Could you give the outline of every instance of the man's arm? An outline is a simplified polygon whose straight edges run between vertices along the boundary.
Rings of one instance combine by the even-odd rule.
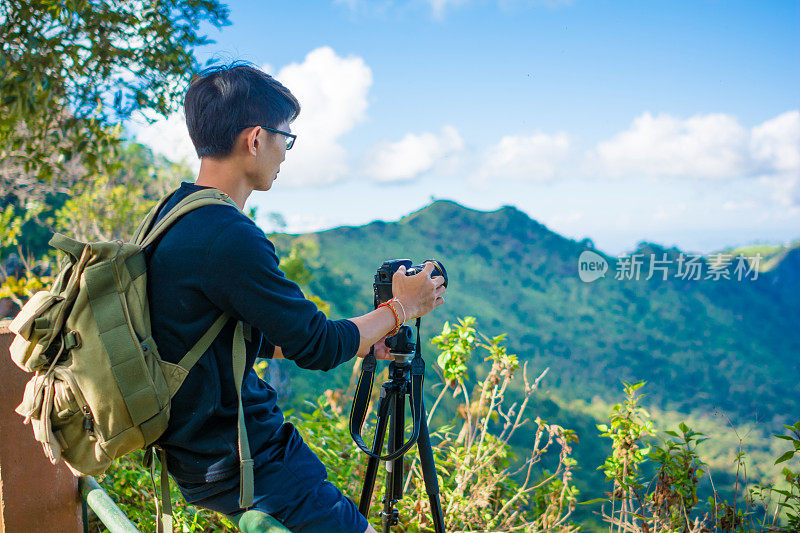
[[[392,284],[393,295],[401,302],[402,307],[395,303],[391,303],[399,317],[405,317],[406,321],[425,315],[433,309],[444,303],[443,295],[445,290],[443,277],[430,277],[433,267],[433,263],[426,263],[424,270],[417,275],[411,276],[405,276],[405,267],[400,267],[393,277]],[[382,307],[366,314],[348,319],[357,326],[360,334],[360,341],[357,355],[363,357],[369,352],[369,348],[383,340],[386,336],[395,326],[395,314],[387,308]],[[272,358],[283,358],[283,352],[277,345]],[[384,350],[375,350],[380,358],[389,358]]]
[[[390,303],[399,317],[404,317],[408,321],[425,315],[444,302],[443,295],[445,291],[443,276],[430,277],[434,267],[433,263],[428,262],[418,274],[406,277],[404,265],[400,267],[393,276],[392,283],[392,294],[402,304]],[[348,319],[358,327],[360,334],[360,340],[357,354],[362,356],[366,354],[372,346],[384,337],[395,327],[395,317],[393,312],[387,308],[382,307],[364,315]]]
[[[286,278],[278,266],[278,260],[273,247],[262,231],[247,218],[237,213],[231,220],[224,220],[224,228],[209,246],[203,274],[206,281],[202,288],[205,295],[215,305],[235,318],[250,324],[265,335],[265,342],[281,348],[280,353],[303,368],[328,370],[354,357],[360,344],[358,326],[347,320],[328,320],[317,308],[314,303],[306,299],[297,285]]]

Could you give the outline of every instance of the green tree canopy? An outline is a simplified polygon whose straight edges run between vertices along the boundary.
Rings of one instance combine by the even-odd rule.
[[[203,22],[219,27],[228,24],[228,10],[216,0],[1,0],[0,5],[0,198],[5,205],[25,206],[30,201],[40,201],[53,192],[67,192],[74,181],[105,171],[104,167],[115,159],[110,151],[119,141],[119,123],[137,110],[167,114],[175,109],[188,80],[200,68],[193,49],[211,41],[197,30]]]

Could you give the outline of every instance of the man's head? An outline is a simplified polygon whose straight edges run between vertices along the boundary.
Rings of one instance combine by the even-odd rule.
[[[184,100],[185,114],[189,133],[199,157],[220,160],[232,159],[242,166],[242,170],[252,175],[254,190],[265,190],[269,188],[285,156],[286,140],[284,135],[263,129],[267,128],[289,132],[289,124],[299,115],[300,105],[288,89],[269,75],[248,64],[237,62],[230,65],[210,68],[202,72],[192,80]]]

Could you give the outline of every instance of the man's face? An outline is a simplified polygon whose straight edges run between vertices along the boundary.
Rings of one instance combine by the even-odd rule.
[[[265,191],[270,189],[279,172],[281,163],[285,160],[286,150],[286,139],[284,135],[268,131],[261,129],[257,137],[259,142],[256,152],[255,168],[253,173],[255,179],[254,190]],[[291,132],[289,122],[284,122],[276,128],[283,131]]]

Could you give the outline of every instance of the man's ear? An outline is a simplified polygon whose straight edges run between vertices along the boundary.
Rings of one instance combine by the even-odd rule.
[[[259,144],[258,135],[263,128],[256,126],[249,131],[246,135],[246,146],[247,152],[251,155],[256,156],[256,150]]]

